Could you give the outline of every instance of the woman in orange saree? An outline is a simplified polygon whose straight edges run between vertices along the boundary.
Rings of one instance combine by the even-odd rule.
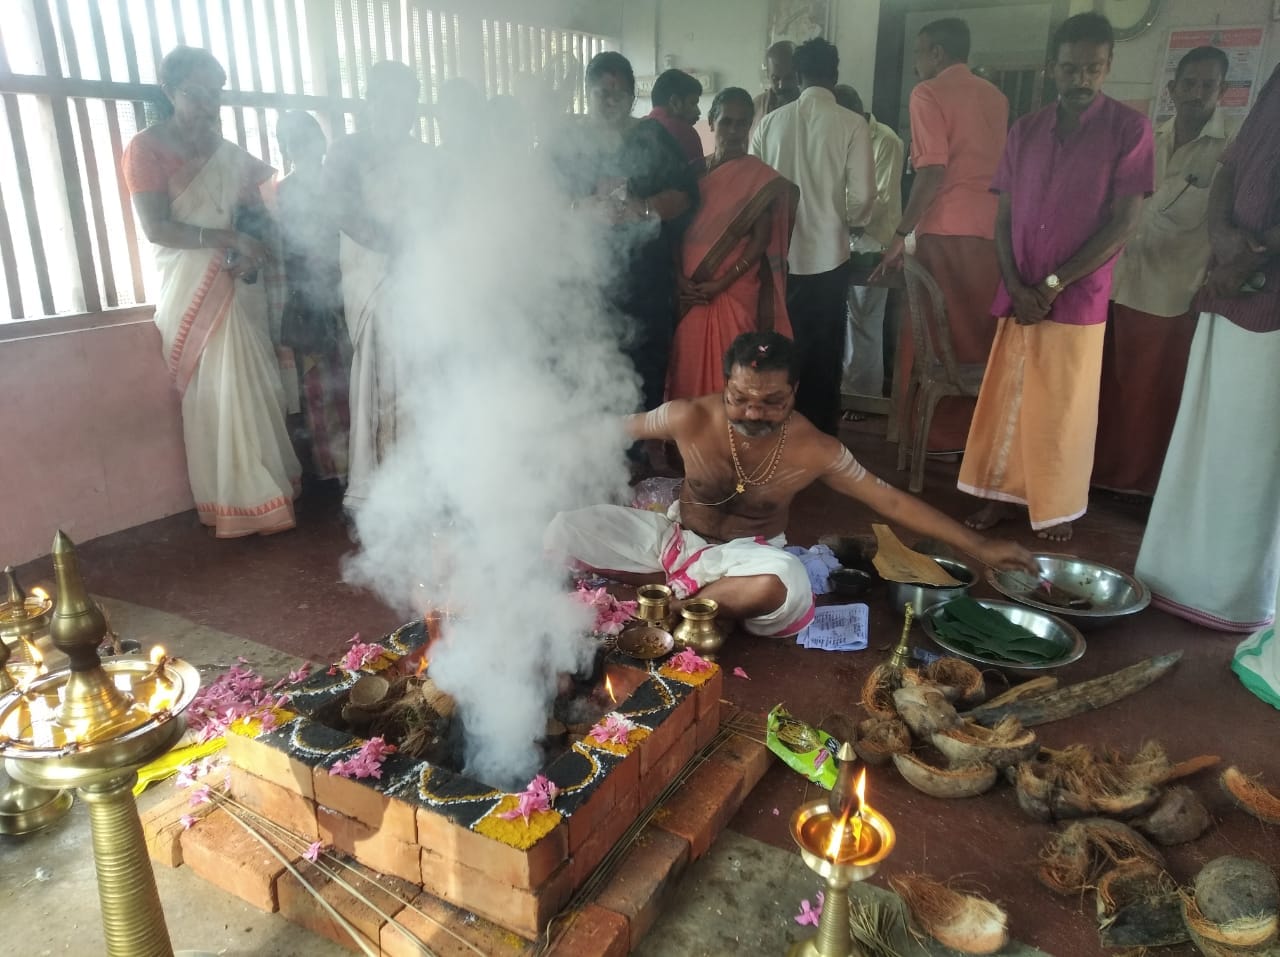
[[[732,86],[717,93],[708,115],[716,140],[715,152],[708,162],[709,170],[699,182],[700,206],[684,235],[678,275],[680,319],[675,334],[667,384],[667,398],[691,398],[724,390],[723,355],[732,341],[743,332],[775,331],[790,337],[792,332],[785,305],[785,275],[787,254],[799,189],[758,158],[746,155],[754,108],[749,92]]]

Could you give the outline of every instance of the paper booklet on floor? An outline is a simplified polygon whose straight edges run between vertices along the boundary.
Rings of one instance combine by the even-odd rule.
[[[869,608],[865,603],[843,605],[827,605],[816,608],[813,621],[797,636],[797,643],[806,648],[830,651],[855,651],[867,648],[869,627]]]

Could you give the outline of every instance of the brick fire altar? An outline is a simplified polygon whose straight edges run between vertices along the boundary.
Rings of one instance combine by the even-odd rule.
[[[694,675],[609,654],[602,661],[617,703],[614,709],[640,731],[627,746],[585,738],[573,741],[540,770],[560,789],[551,811],[512,821],[498,816],[515,805],[515,796],[446,768],[396,753],[385,758],[381,778],[356,780],[329,774],[330,766],[357,751],[363,741],[324,722],[364,673],[411,672],[425,651],[427,636],[421,621],[404,626],[383,640],[384,655],[361,671],[319,671],[295,688],[277,726],[265,732],[256,724],[240,725],[227,738],[229,793],[234,800],[309,841],[319,841],[375,872],[401,881],[403,894],[453,905],[531,941],[572,901],[596,921],[614,918],[613,935],[629,950],[657,916],[656,897],[682,867],[706,851],[770,762],[764,745],[722,726],[720,668]],[[283,865],[246,867],[245,854],[270,862],[222,808],[182,834],[172,828],[166,841],[164,823],[147,828],[154,856],[170,864],[185,860],[208,880],[268,911],[276,910],[346,944],[350,936],[298,897],[297,876]],[[385,921],[371,921],[360,930],[382,953],[399,953],[405,942]],[[652,818],[609,879],[601,865],[642,816]],[[308,867],[294,852],[293,864]],[[587,884],[592,893],[574,895]],[[688,774],[679,790],[672,784]]]

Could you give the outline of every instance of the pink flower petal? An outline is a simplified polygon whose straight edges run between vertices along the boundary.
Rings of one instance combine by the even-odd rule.
[[[198,819],[195,815],[185,814],[179,817],[179,821],[184,831],[189,829],[196,823]]]
[[[317,841],[310,844],[303,853],[302,857],[311,862],[317,862],[319,857],[324,848],[323,842]]]
[[[773,816],[779,816],[780,812],[778,808],[774,807],[771,812]]]
[[[732,672],[733,676],[748,680],[751,680],[750,677],[744,669],[740,667],[735,667]]]

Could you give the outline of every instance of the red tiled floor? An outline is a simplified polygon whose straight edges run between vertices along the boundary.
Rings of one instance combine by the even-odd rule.
[[[298,529],[275,537],[220,541],[210,539],[189,512],[84,544],[79,551],[92,591],[167,611],[296,654],[330,660],[352,633],[382,634],[399,618],[373,598],[341,583],[340,559],[352,550],[336,495],[330,492],[300,502]],[[1108,708],[1040,729],[1042,740],[1053,748],[1080,741],[1130,750],[1151,736],[1162,741],[1176,759],[1208,752],[1280,781],[1280,760],[1274,747],[1280,715],[1244,690],[1227,668],[1237,638],[1208,631],[1150,609],[1135,620],[1090,634],[1087,657],[1060,673],[1064,682],[1082,681],[1160,652],[1183,650],[1182,664],[1148,690]],[[879,875],[921,869],[943,879],[963,876],[1009,906],[1015,936],[1055,954],[1079,957],[1100,952],[1092,924],[1092,900],[1057,899],[1033,881],[1036,856],[1050,829],[1023,816],[1006,786],[979,798],[947,803],[914,792],[890,770],[872,769],[869,799],[896,823],[900,844]],[[764,712],[782,700],[800,717],[816,722],[833,711],[854,712],[861,679],[897,636],[900,618],[879,596],[871,598],[872,649],[859,655],[805,651],[789,643],[744,640],[726,648],[721,660],[727,671],[741,665],[752,679],[725,678],[725,697],[746,710]],[[1188,882],[1202,862],[1224,853],[1246,854],[1280,864],[1280,834],[1228,805],[1210,772],[1188,782],[1208,802],[1219,823],[1205,838],[1168,853],[1174,876]],[[1145,509],[1097,495],[1066,550],[1131,570],[1141,538]],[[790,810],[817,790],[791,771],[777,764],[750,796],[730,827],[779,847],[790,847],[785,823]],[[867,533],[871,512],[817,486],[796,501],[789,535],[794,543],[811,544],[823,533]],[[884,421],[872,418],[846,436],[856,455],[887,480],[905,486],[905,475],[893,470],[894,449],[880,440]],[[925,498],[950,515],[962,517],[977,504],[954,489],[956,465],[929,463]],[[1004,532],[1032,548],[1043,547],[1023,524],[1010,524]],[[38,561],[22,570],[29,585],[49,577],[48,561]]]

